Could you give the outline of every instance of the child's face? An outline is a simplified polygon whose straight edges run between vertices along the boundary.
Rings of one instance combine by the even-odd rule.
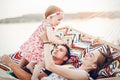
[[[56,15],[51,18],[51,22],[53,26],[55,26],[59,25],[61,21],[63,18],[63,14],[59,14],[61,15]]]

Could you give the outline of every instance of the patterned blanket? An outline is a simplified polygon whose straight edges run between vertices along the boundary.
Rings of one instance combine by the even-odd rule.
[[[79,67],[80,61],[81,58],[84,57],[85,54],[90,51],[96,49],[101,45],[99,39],[89,35],[81,32],[82,31],[78,31],[72,28],[64,27],[65,28],[60,28],[56,31],[56,35],[60,37],[61,38],[62,38],[66,39],[67,43],[69,46],[71,50],[71,58],[68,62],[68,63],[72,63],[75,67]],[[109,47],[112,48],[109,50],[111,50],[114,61],[108,66],[105,68],[99,71],[98,75],[104,77],[102,76],[107,77],[114,77],[119,76],[120,78],[120,51],[119,51],[113,47]],[[19,62],[22,56],[20,51],[19,51],[15,52],[16,53],[10,55],[10,56],[16,63],[20,63]]]
[[[19,80],[15,78],[8,74],[7,71],[5,71],[1,69],[0,70],[0,80]]]
[[[94,37],[84,33],[76,30],[72,28],[65,27],[63,28],[58,29],[57,34],[58,35],[62,38],[66,39],[67,41],[67,43],[71,49],[71,57],[70,61],[72,61],[74,66],[77,67],[79,67],[80,59],[88,52],[92,50],[94,50],[101,46],[101,43],[99,38],[96,38]],[[109,45],[110,47],[111,52],[114,60],[113,61],[110,65],[103,69],[99,71],[98,75],[101,77],[114,77],[119,76],[120,78],[120,51]]]

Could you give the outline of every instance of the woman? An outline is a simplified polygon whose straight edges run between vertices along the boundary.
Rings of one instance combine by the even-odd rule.
[[[50,46],[49,41],[46,34],[45,29],[42,29],[41,27],[42,36],[42,40],[43,40],[45,44],[44,45],[44,50],[45,48],[44,52],[45,60],[45,65],[46,69],[47,69],[53,72],[58,74],[59,75],[63,76],[69,79],[80,80],[88,80],[90,79],[89,72],[96,70],[99,70],[99,67],[104,66],[104,63],[109,59],[107,58],[111,58],[110,54],[111,54],[109,46],[104,46],[104,45],[98,49],[95,50],[90,52],[91,53],[88,53],[81,59],[82,63],[80,67],[77,69],[69,69],[65,67],[64,67],[61,65],[56,65],[54,62],[52,57],[50,53]]]

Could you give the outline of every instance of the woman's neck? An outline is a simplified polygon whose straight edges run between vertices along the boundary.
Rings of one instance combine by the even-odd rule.
[[[91,71],[91,68],[84,65],[82,65],[78,68],[84,70],[87,72]]]

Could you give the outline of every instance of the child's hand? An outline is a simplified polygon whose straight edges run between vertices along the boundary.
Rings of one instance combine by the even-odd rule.
[[[43,62],[45,61],[41,62],[41,66],[45,68],[45,62]]]
[[[62,39],[64,45],[65,44],[67,43],[66,39]]]
[[[42,42],[47,41],[48,41],[46,29],[45,27],[41,27],[40,29],[41,33],[40,35],[42,40],[44,41]]]

